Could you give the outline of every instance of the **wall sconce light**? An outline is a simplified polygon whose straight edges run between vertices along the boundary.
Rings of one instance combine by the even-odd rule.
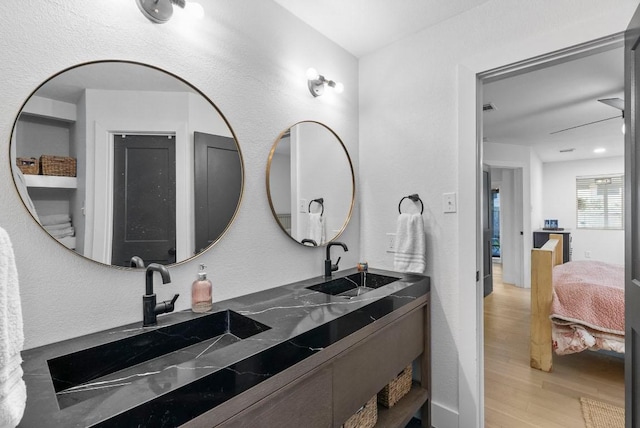
[[[312,95],[315,97],[319,96],[323,94],[325,86],[333,87],[336,93],[342,93],[344,89],[344,84],[330,80],[321,75],[313,68],[309,68],[306,73],[308,81],[308,87]]]
[[[170,20],[173,14],[173,6],[175,5],[183,9],[188,13],[193,16],[200,18],[204,17],[204,11],[201,5],[197,3],[184,0],[136,0],[136,2],[143,15],[151,21],[155,23],[164,23]]]

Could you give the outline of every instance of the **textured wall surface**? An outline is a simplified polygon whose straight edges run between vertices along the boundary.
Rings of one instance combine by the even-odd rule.
[[[144,289],[144,273],[109,268],[81,258],[63,248],[36,225],[19,199],[9,172],[9,143],[13,122],[22,104],[39,84],[60,70],[84,62],[105,59],[133,60],[154,65],[184,78],[213,100],[226,117],[238,137],[245,163],[245,185],[242,203],[234,223],[219,243],[193,261],[170,268],[172,284],[155,286],[158,299],[163,301],[180,292],[177,309],[189,308],[191,283],[196,277],[199,263],[205,263],[214,287],[214,299],[218,301],[322,274],[324,255],[323,250],[299,246],[283,233],[273,219],[266,195],[265,179],[267,159],[272,144],[282,130],[301,120],[317,120],[334,129],[348,147],[357,171],[358,159],[358,67],[356,59],[272,2],[257,0],[237,2],[210,0],[202,2],[207,16],[201,21],[190,22],[176,13],[169,23],[161,25],[151,24],[139,11],[134,0],[113,0],[106,2],[89,2],[81,0],[53,0],[23,1],[11,0],[3,3],[6,11],[0,15],[0,73],[3,77],[0,83],[0,179],[0,226],[8,230],[14,245],[20,277],[27,349],[142,319],[141,300]],[[345,83],[345,92],[337,96],[329,92],[323,97],[313,98],[306,87],[305,70],[311,66]],[[359,255],[359,224],[357,206],[350,224],[340,239],[348,243],[350,251],[343,256],[341,267],[353,266]]]
[[[475,284],[471,276],[461,278],[458,273],[461,248],[475,246],[475,236],[459,236],[459,229],[469,228],[458,219],[470,213],[443,214],[441,193],[469,191],[470,182],[458,179],[473,177],[473,171],[459,171],[459,159],[474,147],[474,143],[460,140],[458,66],[479,72],[623,30],[639,1],[547,0],[524,2],[494,0],[357,60],[268,0],[204,0],[206,19],[189,25],[177,17],[168,24],[154,25],[141,15],[133,0],[91,2],[80,0],[4,0],[0,23],[0,76],[0,164],[7,166],[11,128],[22,103],[37,86],[55,72],[75,64],[100,59],[128,59],[152,64],[185,78],[214,101],[234,129],[243,152],[246,170],[244,199],[234,225],[215,247],[191,262],[171,268],[173,285],[157,287],[158,298],[165,299],[180,291],[178,309],[188,308],[190,283],[195,277],[199,261],[207,264],[214,287],[216,301],[322,274],[322,250],[298,246],[282,233],[271,216],[265,190],[265,168],[271,144],[281,131],[299,120],[319,120],[339,133],[352,157],[357,176],[357,204],[351,223],[342,237],[351,250],[343,256],[342,267],[351,266],[360,258],[379,268],[393,268],[393,259],[386,249],[386,232],[394,232],[399,198],[417,191],[425,203],[425,222],[428,238],[427,273],[432,276],[432,301],[434,426],[442,428],[458,426],[458,409],[464,406],[474,380],[469,361],[479,356],[457,352],[468,346],[464,327],[477,322],[461,309],[474,295]],[[90,262],[62,249],[26,215],[6,167],[0,169],[0,225],[9,231],[18,259],[27,348],[139,320],[144,274],[121,271]],[[303,74],[309,65],[345,84],[344,94],[311,98]],[[459,426],[475,426],[461,416]]]
[[[473,195],[473,163],[464,165],[465,170],[459,170],[459,161],[475,149],[474,139],[460,140],[461,128],[470,124],[458,123],[460,66],[477,73],[622,31],[627,25],[638,2],[634,0],[622,0],[611,2],[567,0],[563,1],[543,0],[528,2],[493,0],[360,59],[360,172],[362,257],[374,266],[393,267],[393,258],[385,250],[385,233],[395,231],[398,199],[410,193],[419,193],[425,204],[424,218],[428,242],[427,272],[432,278],[433,425],[439,428],[478,426],[468,415],[478,412],[474,364],[481,358],[471,336],[477,334],[475,315],[463,308],[474,307],[476,285],[472,275],[459,276],[459,259],[464,248],[476,248],[475,236],[459,236],[459,229],[470,230],[467,223],[475,221],[473,213],[443,214],[442,193],[455,192]],[[458,206],[469,207],[466,199],[460,198]],[[460,408],[465,408],[465,414],[457,415]]]

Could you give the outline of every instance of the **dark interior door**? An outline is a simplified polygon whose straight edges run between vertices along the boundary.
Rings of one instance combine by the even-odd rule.
[[[161,135],[116,135],[114,139],[114,201],[112,257],[112,265],[128,266],[132,256],[140,256],[147,264],[152,262],[164,264],[175,263],[176,232],[175,171],[175,138]]]
[[[492,205],[491,178],[490,169],[489,165],[483,165],[483,183],[482,212],[483,242],[483,267],[484,275],[483,279],[484,289],[484,297],[488,296],[492,291],[493,287],[492,268],[492,246],[493,230],[492,226],[493,222],[492,215],[493,210]]]
[[[235,140],[232,138],[198,132],[194,132],[195,172],[195,235],[196,252],[200,252],[220,237],[227,227],[235,213],[240,199],[242,183],[242,173],[240,157]]]
[[[634,15],[625,34],[625,122],[626,127],[625,140],[625,285],[625,408],[626,427],[640,426],[640,314],[638,308],[640,304],[640,198],[638,194],[640,190],[640,175],[637,170],[640,166],[640,152],[638,145],[640,138],[640,121],[638,121],[640,97],[640,55],[638,51],[640,42],[640,7]]]

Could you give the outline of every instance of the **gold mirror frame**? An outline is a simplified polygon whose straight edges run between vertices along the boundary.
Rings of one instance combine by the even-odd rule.
[[[350,156],[344,143],[334,130],[322,123],[317,121],[306,120],[295,123],[280,133],[273,144],[269,154],[266,172],[266,185],[267,195],[271,211],[275,221],[283,232],[295,242],[304,246],[313,245],[307,240],[298,240],[287,229],[281,220],[281,215],[277,212],[274,201],[271,176],[274,158],[278,146],[286,135],[291,133],[291,130],[295,127],[304,124],[317,125],[328,131],[328,135],[334,138],[338,145],[335,147],[342,150],[338,153],[344,153],[350,176],[350,183],[351,187],[350,198],[348,205],[348,209],[339,229],[332,237],[327,235],[327,239],[317,246],[325,246],[330,242],[334,241],[341,236],[350,221],[355,203],[355,176],[352,162]],[[304,202],[311,207],[316,198],[323,198],[323,195],[314,195]],[[317,211],[324,210],[324,202],[331,204],[331,201],[323,201],[322,206],[318,205],[314,205]],[[326,173],[331,173],[330,166]],[[296,197],[296,207],[299,202]],[[292,202],[291,207],[295,206]],[[291,194],[291,198],[295,197]]]
[[[67,72],[86,66],[96,66],[102,64],[112,64],[138,67],[146,69],[154,73],[159,73],[163,76],[160,80],[174,79],[173,85],[180,85],[184,87],[184,92],[201,97],[203,102],[212,108],[211,113],[217,114],[220,120],[220,126],[224,125],[228,131],[229,138],[233,140],[237,153],[239,165],[239,189],[237,193],[237,203],[226,225],[215,239],[209,239],[210,243],[199,250],[194,247],[185,251],[192,254],[167,265],[178,265],[186,262],[205,252],[219,241],[226,234],[238,215],[244,194],[245,172],[243,156],[236,134],[226,118],[214,102],[201,91],[186,80],[170,72],[155,66],[134,61],[124,60],[97,60],[83,63],[68,67],[56,73],[47,79],[32,91],[20,108],[13,125],[9,150],[9,167],[13,172],[14,186],[26,210],[35,222],[39,226],[64,249],[93,262],[119,269],[132,270],[129,266],[125,266],[106,263],[81,254],[67,247],[57,239],[41,225],[37,215],[33,213],[34,208],[25,186],[24,181],[19,184],[16,177],[21,176],[16,165],[16,135],[17,127],[28,103],[48,83]],[[189,130],[187,143],[194,144],[194,130]],[[195,245],[196,237],[192,235],[191,240]],[[192,200],[194,205],[197,203],[193,194]],[[163,88],[157,88],[157,92],[163,92]],[[128,90],[128,88],[119,90]]]

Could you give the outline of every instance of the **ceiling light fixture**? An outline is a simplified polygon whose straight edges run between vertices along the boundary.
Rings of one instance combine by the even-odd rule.
[[[606,149],[604,148],[595,148],[593,152],[597,154],[600,154],[606,152]]]
[[[145,17],[155,23],[165,23],[169,21],[173,14],[173,5],[177,6],[186,11],[189,15],[201,18],[204,16],[204,10],[200,4],[184,0],[135,0],[138,7]]]
[[[324,91],[325,86],[333,87],[336,93],[342,93],[344,89],[344,85],[341,83],[333,81],[328,79],[324,76],[319,74],[314,68],[309,68],[306,73],[306,75],[308,82],[308,87],[312,95],[315,97],[322,95]]]

